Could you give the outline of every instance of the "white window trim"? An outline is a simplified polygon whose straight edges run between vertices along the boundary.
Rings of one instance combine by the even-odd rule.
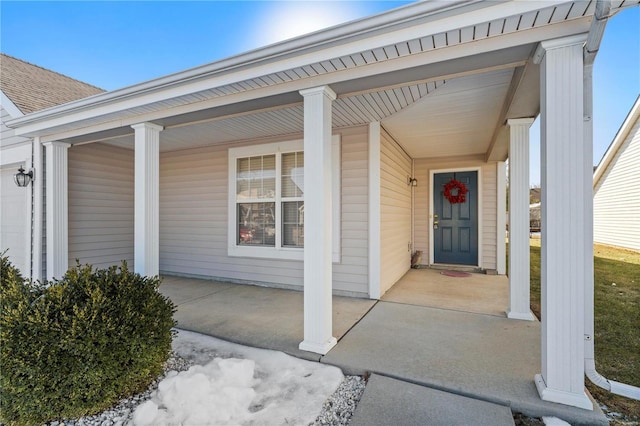
[[[268,259],[295,260],[303,261],[304,255],[304,248],[280,247],[281,241],[281,218],[279,214],[277,220],[276,247],[252,246],[237,245],[237,234],[236,211],[237,207],[236,188],[237,159],[254,156],[304,151],[304,141],[300,139],[280,142],[247,146],[234,148],[230,148],[228,154],[228,256],[233,257],[262,258]],[[341,156],[340,135],[333,135],[332,142],[332,233],[333,240],[332,257],[333,263],[339,263],[341,259]],[[276,186],[279,187],[280,176],[276,176]],[[279,213],[280,209],[276,201],[276,208]],[[278,155],[275,162],[279,163]]]

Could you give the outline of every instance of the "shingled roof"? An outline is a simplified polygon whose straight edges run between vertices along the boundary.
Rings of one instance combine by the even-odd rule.
[[[0,52],[0,89],[15,105],[23,114],[27,114],[87,97],[104,92],[104,90],[47,69],[29,63]]]

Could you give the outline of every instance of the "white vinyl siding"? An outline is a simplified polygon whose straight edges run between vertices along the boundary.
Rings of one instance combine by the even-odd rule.
[[[360,127],[341,130],[342,193],[341,214],[341,262],[333,265],[333,281],[334,289],[359,296],[367,296],[369,291],[368,268],[368,219],[369,215],[368,206],[369,201],[368,190],[368,126]]]
[[[430,170],[459,169],[481,167],[478,183],[482,193],[479,207],[481,211],[480,248],[480,267],[489,270],[494,270],[498,267],[496,262],[497,254],[497,217],[496,213],[497,205],[497,186],[496,167],[495,163],[486,163],[479,159],[465,157],[457,158],[453,157],[446,159],[434,159],[426,158],[414,159],[414,174],[418,181],[414,196],[414,220],[415,250],[423,251],[422,264],[427,265],[430,259],[429,244],[430,238],[429,203],[430,185]]]
[[[14,118],[5,107],[0,106],[0,227],[0,254],[8,249],[7,254],[12,262],[20,271],[25,278],[31,278],[31,197],[32,185],[22,188],[16,187],[13,177],[21,165],[27,172],[31,167],[31,139],[15,136],[14,130],[7,127],[4,122]]]
[[[82,264],[88,263],[96,267],[104,267],[120,264],[122,260],[126,260],[130,269],[133,269],[134,251],[134,151],[96,143],[71,147],[68,152],[69,222],[69,267],[74,266],[77,258]]]
[[[480,265],[485,269],[497,270],[497,206],[498,202],[497,197],[497,171],[495,163],[491,163],[488,167],[483,168],[478,184],[481,188],[482,202],[480,208],[482,208],[481,217],[482,222],[481,226],[479,243],[481,246],[482,259]]]
[[[383,129],[381,133],[380,148],[380,227],[381,239],[380,243],[381,265],[380,291],[382,295],[410,269],[411,254],[410,250],[411,234],[411,188],[408,184],[408,179],[411,175],[411,159],[393,139]]]
[[[31,278],[30,249],[31,245],[30,236],[30,204],[31,186],[19,187],[15,184],[13,177],[18,171],[18,165],[10,166],[0,166],[0,254],[5,252],[11,262],[21,273],[24,278]]]
[[[632,249],[640,251],[640,187],[637,183],[640,183],[640,119],[636,122],[605,171],[594,191],[594,241],[600,243]]]
[[[160,153],[160,269],[162,273],[230,280],[239,282],[260,283],[289,288],[303,288],[303,262],[298,260],[242,258],[228,255],[228,229],[229,213],[228,149],[237,147],[279,142],[274,138],[267,138],[262,140],[210,146],[185,150]],[[367,135],[365,126],[341,131],[342,161],[342,209],[341,262],[333,264],[334,292],[364,296],[368,293],[367,270],[368,237],[367,214]]]

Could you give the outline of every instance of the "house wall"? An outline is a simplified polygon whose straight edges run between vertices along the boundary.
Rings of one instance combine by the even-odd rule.
[[[497,270],[497,214],[497,163],[485,163],[481,157],[459,157],[434,159],[426,158],[414,159],[414,174],[418,181],[418,185],[415,189],[414,196],[414,222],[415,250],[423,250],[422,264],[428,265],[430,257],[430,207],[429,203],[431,182],[430,183],[430,170],[471,168],[480,167],[481,172],[479,184],[482,192],[480,201],[481,217],[481,226],[479,242],[481,252],[480,267],[489,270]]]
[[[13,178],[21,165],[26,170],[31,169],[31,139],[15,136],[14,130],[7,127],[5,121],[14,118],[4,106],[0,106],[0,253],[8,250],[7,254],[12,263],[20,270],[23,276],[27,278],[31,277],[31,185],[25,188],[18,188],[15,184]]]
[[[160,153],[160,269],[162,273],[200,277],[229,279],[244,282],[264,283],[284,287],[303,288],[303,261],[231,257],[227,255],[228,222],[228,148],[296,139],[303,136],[295,135],[287,138],[273,138]],[[368,294],[368,145],[366,126],[338,131],[341,135],[342,191],[341,213],[342,217],[341,239],[342,249],[341,263],[333,265],[333,284],[335,292],[363,296]]]
[[[98,143],[69,147],[68,156],[69,221],[69,267],[74,266],[77,258],[82,264],[89,263],[96,267],[104,267],[120,264],[122,260],[126,260],[129,267],[133,270],[134,250],[134,151]]]
[[[594,241],[600,243],[633,249],[640,250],[640,189],[638,185],[640,181],[640,119],[635,124],[599,181],[594,191]]]
[[[383,130],[381,134],[380,147],[380,234],[381,238],[380,245],[381,265],[380,290],[382,295],[410,269],[411,259],[411,188],[406,180],[411,176],[411,159],[408,155],[388,133]]]
[[[0,254],[6,253],[9,259],[25,278],[29,278],[31,274],[30,251],[31,244],[30,237],[30,187],[22,188],[15,185],[13,177],[18,170],[18,166],[6,166],[0,165]]]

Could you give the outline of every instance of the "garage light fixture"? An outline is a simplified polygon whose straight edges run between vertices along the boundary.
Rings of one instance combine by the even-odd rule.
[[[17,186],[20,187],[24,187],[28,186],[30,182],[34,179],[34,174],[33,170],[31,170],[27,173],[26,174],[22,166],[18,169],[18,174],[17,172],[14,176],[14,180]]]

